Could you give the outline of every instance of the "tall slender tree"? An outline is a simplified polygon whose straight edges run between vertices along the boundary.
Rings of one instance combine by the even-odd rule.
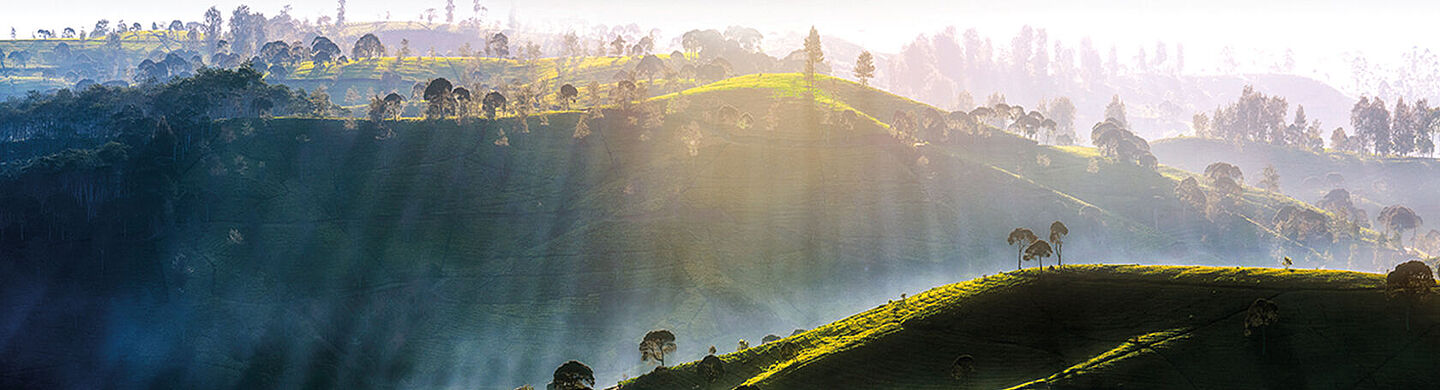
[[[1038,240],[1038,238],[1031,230],[1023,228],[1016,228],[1007,236],[1007,244],[1017,246],[1017,269],[1023,268],[1024,253],[1030,244]]]
[[[805,64],[804,70],[806,78],[810,85],[814,86],[814,76],[817,67],[824,62],[824,55],[820,39],[818,32],[813,25],[808,36],[804,39]]]
[[[868,86],[868,79],[875,77],[875,68],[872,54],[868,51],[862,51],[857,60],[854,70],[854,74],[857,79],[859,79],[862,86]]]
[[[1054,250],[1059,265],[1063,266],[1063,240],[1068,234],[1068,227],[1060,221],[1055,221],[1050,226],[1049,240]]]

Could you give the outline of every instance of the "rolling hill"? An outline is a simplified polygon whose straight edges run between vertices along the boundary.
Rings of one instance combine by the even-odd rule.
[[[1225,161],[1239,166],[1254,183],[1267,165],[1273,165],[1280,176],[1281,192],[1298,199],[1317,203],[1327,192],[1336,189],[1345,189],[1351,193],[1356,207],[1366,210],[1369,216],[1378,217],[1383,206],[1402,205],[1412,208],[1421,218],[1433,218],[1440,215],[1440,204],[1430,195],[1440,191],[1440,162],[1432,158],[1415,157],[1399,158],[1383,158],[1330,151],[1319,153],[1259,143],[1236,144],[1218,140],[1194,138],[1176,138],[1156,141],[1151,149],[1160,160],[1179,168],[1199,172],[1212,162]],[[1421,237],[1433,228],[1422,226]],[[1437,248],[1423,246],[1429,252],[1434,252]]]
[[[989,128],[932,142],[899,132],[884,121],[898,111],[930,111],[926,105],[847,81],[823,76],[812,91],[798,73],[742,76],[629,104],[586,111],[556,111],[520,118],[371,121],[290,118],[232,119],[181,132],[198,143],[173,149],[185,151],[162,204],[135,205],[124,184],[163,178],[83,172],[43,158],[9,179],[0,234],[8,258],[0,301],[8,318],[26,318],[10,333],[34,335],[6,346],[0,366],[17,367],[0,385],[95,387],[77,377],[144,387],[455,387],[505,389],[538,381],[565,359],[587,360],[606,384],[650,370],[636,358],[635,341],[649,329],[670,328],[684,340],[678,358],[697,357],[705,345],[726,346],[776,330],[811,327],[921,288],[1011,269],[1016,251],[1004,242],[1005,233],[1016,227],[1042,228],[1059,219],[1072,226],[1064,253],[1067,262],[1123,262],[1160,257],[1164,263],[1273,264],[1275,252],[1295,257],[1303,267],[1336,267],[1324,251],[1285,239],[1255,220],[1279,207],[1304,203],[1247,188],[1239,220],[1222,228],[1189,214],[1172,193],[1176,182],[1191,174],[1163,167],[1158,172],[1101,158],[1090,148],[1048,146]],[[110,161],[121,153],[108,149],[78,152],[77,158]],[[158,210],[133,223],[118,217],[142,206]],[[1041,371],[1027,372],[994,381],[1041,379]],[[56,210],[76,210],[74,220],[57,221]],[[1066,356],[1090,356],[1100,352],[1085,349]],[[576,134],[583,119],[590,135]]]
[[[720,357],[724,373],[713,381],[698,372],[697,363],[685,363],[622,383],[618,389],[730,389],[744,384],[754,389],[1040,389],[1159,388],[1242,389],[1295,388],[1423,388],[1440,378],[1434,370],[1434,354],[1440,351],[1440,310],[1432,303],[1420,304],[1407,313],[1405,300],[1386,298],[1382,275],[1348,272],[1239,268],[1081,265],[1013,272],[935,288],[902,301],[895,301],[801,334]],[[1274,302],[1278,316],[1272,326],[1245,335],[1247,310],[1258,297]],[[962,375],[953,375],[962,356],[969,358]]]

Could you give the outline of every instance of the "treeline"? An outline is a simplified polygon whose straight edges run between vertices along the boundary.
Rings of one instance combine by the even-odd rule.
[[[1128,76],[1156,74],[1170,75],[1183,73],[1186,65],[1184,45],[1158,42],[1124,54],[1115,45],[1104,49],[1087,37],[1076,42],[1051,39],[1046,29],[1024,26],[1006,41],[983,36],[975,27],[962,31],[952,27],[938,34],[919,37],[890,59],[886,72],[889,88],[897,93],[942,106],[953,104],[965,109],[970,95],[983,96],[994,91],[1008,91],[1013,102],[1031,102],[1066,94],[1082,107],[1103,104],[1102,98],[1114,91],[1113,86]]]
[[[1289,103],[1284,97],[1267,95],[1257,91],[1250,85],[1246,85],[1235,102],[1215,109],[1213,114],[1197,113],[1192,118],[1192,126],[1199,137],[1236,141],[1259,142],[1319,151],[1324,148],[1324,141],[1322,137],[1321,122],[1308,119],[1303,106],[1297,105],[1292,120],[1287,122],[1286,118],[1289,113]]]
[[[1351,131],[1347,132],[1343,127],[1337,127],[1329,132],[1330,149],[1383,156],[1433,155],[1435,149],[1434,136],[1436,128],[1440,126],[1440,108],[1431,107],[1425,98],[1409,104],[1402,98],[1398,99],[1392,109],[1380,98],[1362,97],[1351,109]],[[1288,103],[1284,97],[1266,95],[1247,85],[1236,102],[1217,108],[1212,114],[1200,113],[1194,115],[1191,121],[1197,136],[1239,142],[1257,142],[1320,151],[1325,147],[1323,125],[1317,120],[1307,119],[1303,106],[1297,105],[1291,120],[1287,121]]]
[[[24,98],[0,102],[0,140],[12,143],[0,159],[10,161],[57,152],[67,148],[95,147],[110,140],[134,146],[151,136],[155,129],[153,121],[164,119],[177,128],[187,129],[207,124],[213,119],[288,115],[316,117],[338,115],[342,109],[330,103],[329,97],[322,92],[307,93],[303,90],[265,83],[261,72],[247,65],[234,69],[202,68],[196,75],[164,83],[129,87],[116,87],[94,84],[78,90],[63,89],[50,94],[32,92]],[[30,149],[17,147],[26,144],[45,144],[44,148]]]

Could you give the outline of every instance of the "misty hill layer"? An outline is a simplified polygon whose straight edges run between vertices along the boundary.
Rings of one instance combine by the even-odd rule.
[[[1410,307],[1407,300],[1386,298],[1382,275],[1348,272],[1242,268],[1079,265],[1014,272],[936,288],[902,301],[895,301],[805,333],[721,357],[724,374],[711,381],[698,373],[696,362],[683,364],[623,383],[619,389],[727,389],[744,384],[760,389],[986,389],[1199,388],[1232,389],[1295,388],[1421,388],[1436,380],[1433,355],[1440,351],[1440,310],[1431,302]],[[1270,327],[1245,334],[1247,312],[1258,297],[1274,302],[1278,315]]]

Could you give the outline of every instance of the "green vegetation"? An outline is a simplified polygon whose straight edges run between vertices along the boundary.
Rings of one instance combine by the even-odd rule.
[[[1339,271],[1295,271],[1249,268],[1073,265],[1060,268],[1024,270],[935,288],[902,302],[894,302],[765,346],[720,356],[726,371],[717,382],[703,379],[692,362],[622,383],[622,390],[683,388],[726,389],[746,384],[761,389],[888,388],[1090,388],[1119,386],[1153,388],[1276,388],[1352,386],[1358,384],[1385,387],[1423,387],[1434,375],[1423,373],[1437,350],[1433,332],[1406,329],[1400,306],[1388,302],[1381,275]],[[1414,319],[1428,330],[1440,324],[1440,311],[1431,304],[1418,308]],[[1246,336],[1254,326],[1263,326],[1266,340]]]
[[[1318,152],[1260,143],[1236,144],[1217,140],[1193,138],[1178,138],[1156,141],[1152,151],[1163,160],[1178,168],[1196,171],[1218,161],[1227,162],[1250,174],[1263,173],[1271,166],[1276,174],[1275,183],[1285,195],[1313,203],[1337,219],[1353,221],[1360,228],[1382,231],[1389,229],[1377,219],[1388,206],[1404,206],[1421,218],[1440,215],[1440,210],[1428,195],[1440,190],[1440,167],[1434,159],[1420,158],[1383,158],[1330,150]],[[1424,258],[1440,251],[1440,233],[1430,234],[1430,228],[1419,225],[1420,229],[1402,238],[1394,236],[1380,238],[1394,255],[1374,262],[1361,258],[1347,260],[1352,268],[1380,270],[1402,257],[1413,256]],[[1345,245],[1346,229],[1333,229],[1337,245]],[[1399,249],[1401,242],[1410,254],[1402,254]]]
[[[441,377],[431,367],[494,367],[586,357],[602,381],[650,371],[636,355],[635,338],[648,329],[669,329],[684,340],[650,355],[666,363],[703,357],[702,348],[757,336],[755,329],[795,329],[861,309],[879,297],[1007,268],[1010,250],[997,236],[1015,226],[1068,225],[1064,249],[1072,264],[1165,255],[1170,261],[1227,264],[1268,258],[1268,249],[1281,248],[1312,264],[1326,264],[1301,243],[1286,241],[1241,217],[1228,235],[1212,234],[1210,222],[1174,218],[1185,206],[1173,197],[1175,182],[1194,175],[1165,167],[1147,168],[1102,157],[1090,148],[1039,146],[1035,141],[962,120],[955,121],[917,102],[819,74],[809,101],[804,74],[744,75],[651,99],[621,92],[604,103],[579,102],[585,111],[502,111],[493,119],[450,115],[443,102],[432,120],[396,119],[384,99],[370,113],[380,121],[285,117],[183,122],[140,143],[155,166],[95,180],[160,180],[143,200],[117,190],[96,198],[72,182],[36,175],[34,185],[6,186],[7,204],[45,204],[49,212],[6,221],[2,231],[48,232],[44,235],[3,235],[15,247],[63,246],[72,259],[108,258],[104,266],[51,259],[45,253],[17,252],[113,289],[162,299],[195,314],[171,326],[217,337],[176,337],[194,345],[181,359],[248,368],[200,373],[208,388],[237,383],[264,388],[285,365],[256,365],[306,355],[305,364],[331,365],[354,353],[385,357],[334,368],[336,378],[375,378],[357,373],[389,372],[378,383]],[[870,333],[825,341],[830,347],[817,351],[781,340],[748,349],[743,353],[788,356],[778,368],[806,366],[809,357],[886,331],[883,316],[855,324]],[[1303,203],[1246,189],[1237,202],[1256,211]],[[101,217],[146,211],[150,216],[105,219],[150,222],[139,226],[87,223],[87,204]],[[733,368],[727,355],[720,380],[755,377],[765,367]],[[511,370],[526,378],[544,378],[550,364],[530,364]],[[181,94],[207,90],[186,79],[168,87]],[[985,353],[973,353],[977,375],[986,376]],[[915,118],[912,124],[893,126],[878,118]],[[562,338],[568,341],[555,349],[534,350]],[[69,242],[75,236],[120,238]],[[235,344],[265,347],[232,352]],[[259,83],[238,91],[268,91]],[[345,379],[325,379],[322,384],[345,385]],[[139,121],[137,131],[158,123]]]

